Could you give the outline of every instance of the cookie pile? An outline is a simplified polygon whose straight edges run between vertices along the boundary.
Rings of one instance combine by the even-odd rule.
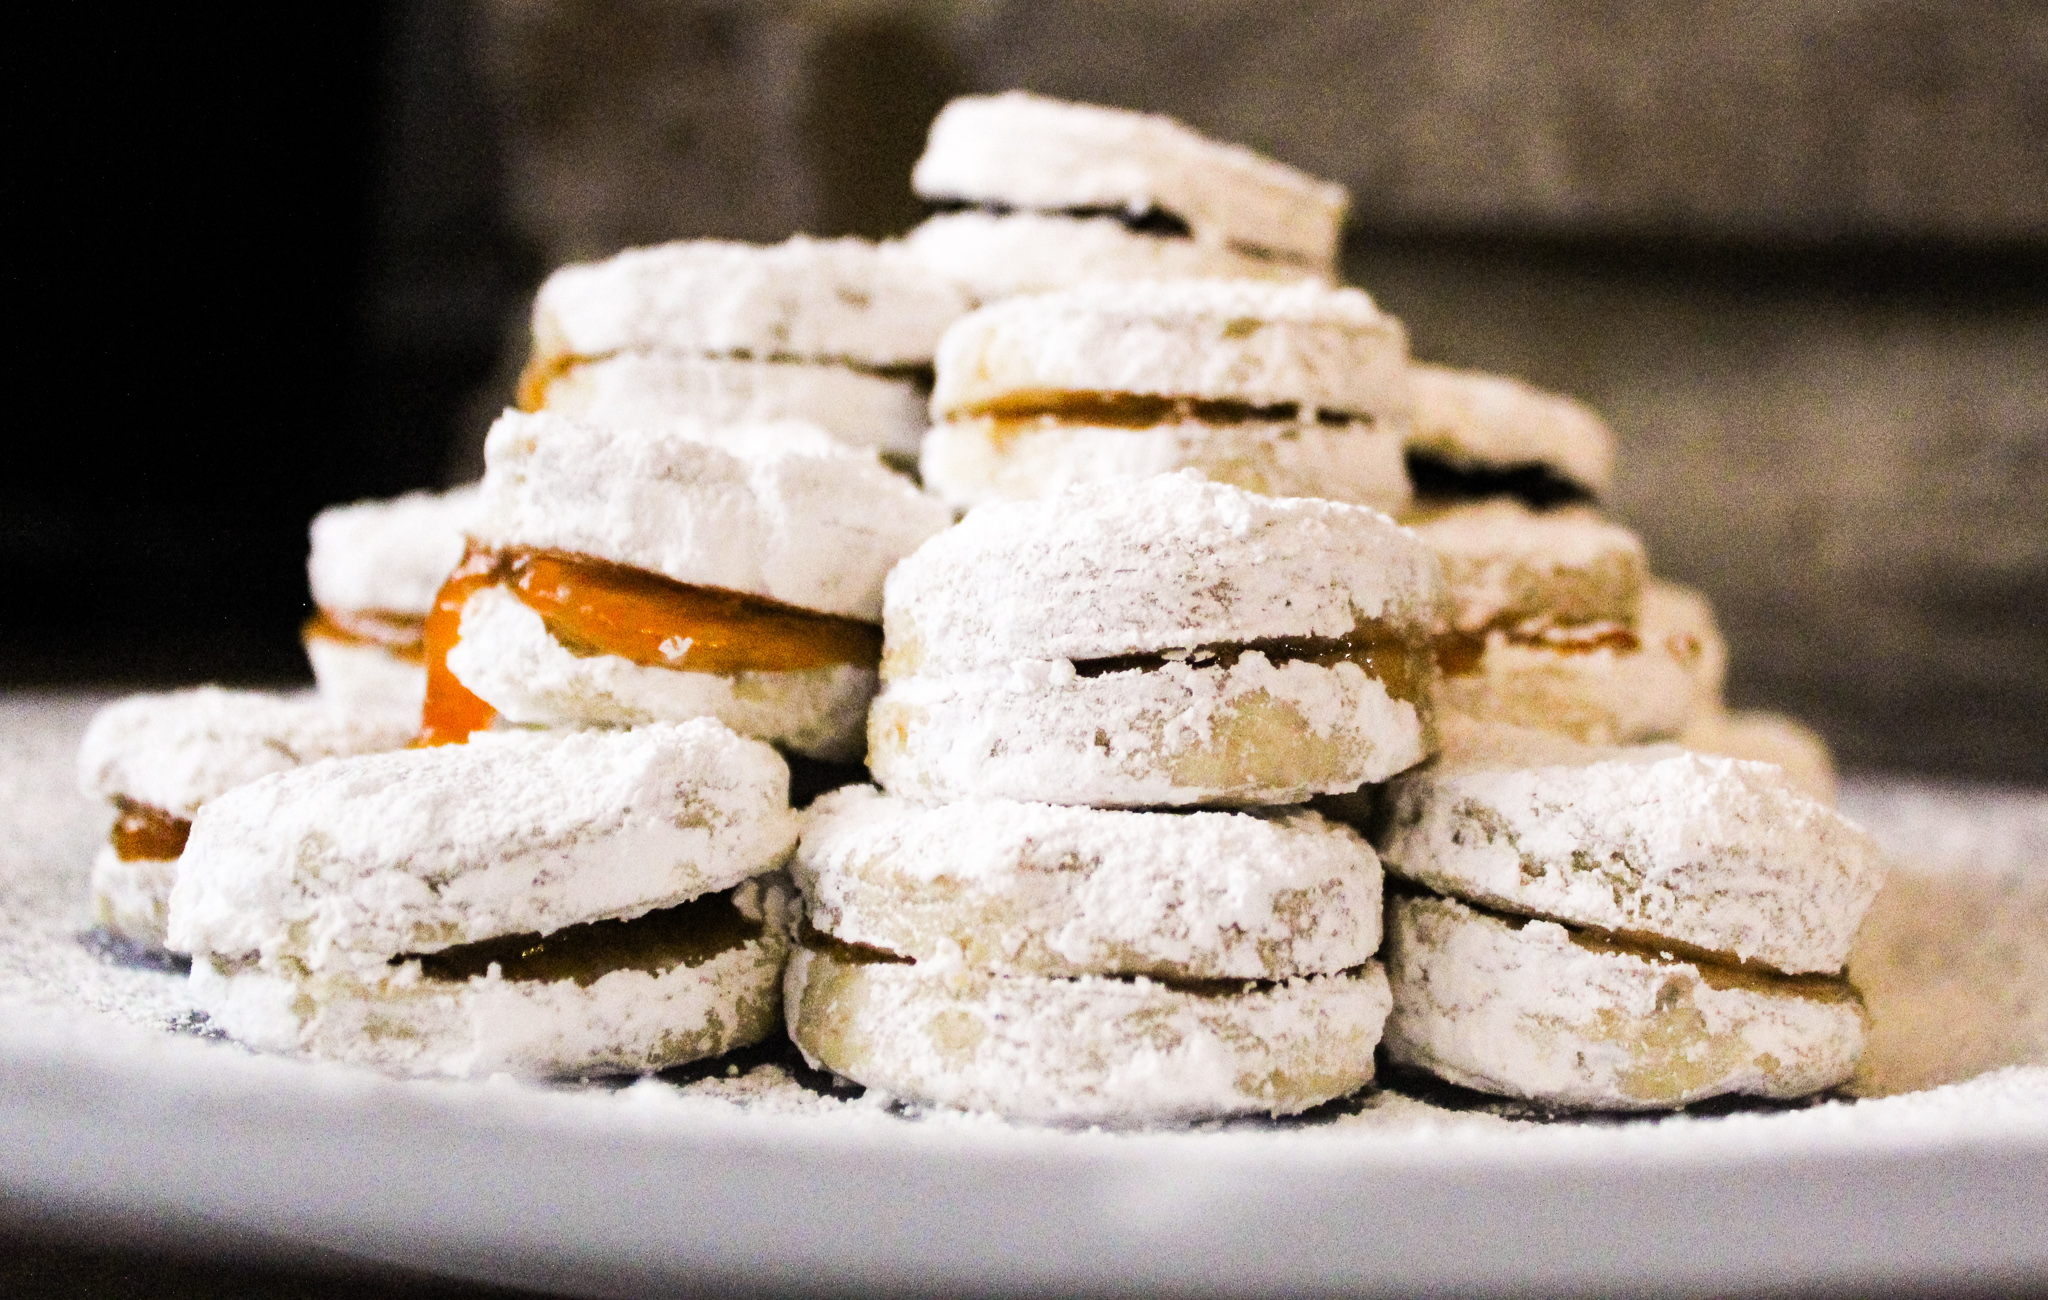
[[[1259,496],[1188,473],[1076,488],[1046,501],[986,505],[906,559],[885,587],[883,686],[870,717],[869,763],[880,786],[829,794],[811,813],[795,865],[811,927],[788,976],[790,1034],[815,1063],[899,1097],[1047,1121],[1135,1123],[1303,1110],[1367,1084],[1388,1001],[1378,962],[1380,869],[1371,848],[1349,828],[1287,805],[1383,779],[1422,760],[1430,743],[1432,629],[1440,594],[1434,561],[1420,542],[1375,511],[1340,503]]]

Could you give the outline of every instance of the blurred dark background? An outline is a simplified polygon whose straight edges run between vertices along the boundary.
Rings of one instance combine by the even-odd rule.
[[[1616,512],[1644,534],[1657,568],[1712,595],[1734,647],[1732,700],[1801,713],[1855,766],[2048,781],[2048,6],[1993,3],[1484,0],[1469,5],[1040,0],[846,0],[742,4],[663,0],[409,0],[378,6],[188,8],[138,17],[67,9],[48,59],[28,58],[15,280],[29,343],[15,353],[16,455],[0,482],[0,558],[14,582],[0,637],[0,684],[299,678],[305,523],[321,504],[472,477],[483,427],[510,393],[531,289],[550,265],[666,238],[898,232],[920,216],[906,183],[930,115],[953,93],[1014,87],[1171,113],[1352,186],[1347,272],[1409,323],[1418,356],[1507,371],[1594,403],[1623,435]]]

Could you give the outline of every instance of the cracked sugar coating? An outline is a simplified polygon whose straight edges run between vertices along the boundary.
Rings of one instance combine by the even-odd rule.
[[[951,522],[951,511],[871,456],[839,445],[815,427],[792,422],[751,428],[630,430],[586,425],[547,413],[506,412],[495,424],[486,442],[486,472],[471,535],[480,546],[565,551],[642,569],[685,583],[742,592],[821,612],[874,622],[880,619],[883,577],[894,563]]]
[[[551,274],[537,295],[533,314],[534,362],[543,368],[570,358],[592,359],[623,351],[652,350],[773,359],[840,361],[880,368],[929,363],[939,336],[969,306],[961,290],[900,248],[853,238],[818,240],[798,236],[773,246],[709,240],[683,241],[623,252],[603,262],[566,266]]]
[[[1532,765],[1525,753],[1490,759],[1476,753],[1405,776],[1392,783],[1378,845],[1389,869],[1443,892],[1499,908],[1590,927],[1646,942],[1665,942],[1794,974],[1838,972],[1886,873],[1876,843],[1860,827],[1800,792],[1776,767],[1657,747],[1588,751]]]
[[[1086,284],[1049,294],[1004,300],[963,317],[947,330],[937,349],[933,417],[972,412],[1002,399],[1073,393],[1131,394],[1242,402],[1257,406],[1288,404],[1346,415],[1406,417],[1411,402],[1406,331],[1398,320],[1380,311],[1363,291],[1308,281],[1284,285],[1244,280],[1186,279]]]
[[[1428,708],[1392,697],[1383,683],[1350,661],[1328,666],[1249,651],[1228,667],[1173,662],[1081,678],[1069,660],[1016,661],[1006,667],[888,681],[869,714],[869,765],[877,781],[894,795],[922,802],[985,798],[1121,807],[1284,804],[1355,789],[1421,762],[1434,742]]]
[[[1381,872],[1370,846],[1353,831],[1304,810],[1264,818],[1240,813],[1127,812],[986,799],[920,808],[861,785],[830,792],[810,807],[792,872],[806,898],[813,926],[839,939],[929,961],[957,961],[980,971],[1057,976],[1140,974],[1186,977],[1276,979],[1341,971],[1365,963],[1380,944]]]
[[[414,492],[389,500],[367,501],[324,509],[311,524],[308,575],[315,604],[333,611],[373,611],[425,617],[441,585],[463,556],[466,526],[476,507],[477,489],[472,485],[441,493]]]
[[[789,945],[780,924],[769,924],[762,933],[694,965],[678,963],[666,970],[614,969],[588,982],[513,980],[489,974],[458,980],[424,976],[419,961],[362,970],[310,973],[269,970],[204,959],[193,963],[192,996],[215,1028],[255,1048],[365,1066],[396,1075],[482,1078],[501,1072],[530,1077],[647,1072],[711,1056],[766,1038],[780,1027],[780,980]],[[778,913],[781,888],[771,884],[768,899]]]
[[[1331,426],[1315,421],[1247,421],[1212,424],[1194,418],[1140,428],[1108,428],[1046,416],[1026,427],[988,417],[965,417],[939,422],[925,435],[919,464],[925,487],[955,506],[1049,497],[1079,483],[1146,478],[1190,467],[1206,478],[1272,497],[1316,497],[1396,512],[1408,506],[1410,486],[1403,458],[1404,434],[1400,428],[1360,422]]]
[[[1679,743],[1695,751],[1773,765],[1783,770],[1787,778],[1804,793],[1830,807],[1836,802],[1837,780],[1832,755],[1823,737],[1794,718],[1766,711],[1748,710],[1728,711],[1718,708],[1697,717],[1679,738]]]
[[[612,726],[713,717],[743,735],[783,745],[807,756],[833,761],[859,761],[864,748],[867,712],[878,680],[874,668],[846,663],[798,671],[717,674],[639,665],[614,654],[574,655],[548,631],[542,616],[501,585],[474,592],[462,610],[459,639],[446,656],[449,669],[461,683],[512,723],[546,726]]]
[[[1614,433],[1596,413],[1569,398],[1543,391],[1509,377],[1453,369],[1417,362],[1410,369],[1413,406],[1411,447],[1437,454],[1459,467],[1503,469],[1544,464],[1597,495],[1611,489],[1615,444]]]
[[[1320,180],[1240,146],[1214,141],[1169,117],[1057,100],[1018,90],[998,95],[957,97],[937,115],[911,181],[918,196],[1043,209],[1107,207],[1139,215],[1155,209],[1184,220],[1200,244],[1238,244],[1285,254],[1325,269],[1333,262],[1349,196],[1342,186]]]
[[[1643,546],[1633,532],[1588,510],[1569,509],[1538,513],[1509,498],[1455,507],[1409,525],[1439,556],[1453,608],[1452,627],[1463,632],[1481,632],[1490,626],[1511,627],[1533,620],[1549,626],[1613,622],[1628,626],[1636,625],[1648,574]]]
[[[1436,558],[1413,534],[1370,509],[1335,502],[1262,497],[1185,472],[1142,481],[1083,485],[1043,501],[988,504],[921,546],[891,572],[885,590],[883,680],[1009,667],[1015,661],[1081,660],[1286,637],[1345,638],[1369,620],[1425,636],[1435,628],[1443,592]]]
[[[848,446],[913,455],[927,424],[926,401],[911,379],[873,374],[831,363],[777,362],[633,351],[577,364],[546,384],[544,410],[584,423],[627,428],[655,428],[667,425],[742,426],[792,420],[811,422]]]
[[[1552,922],[1511,920],[1486,914],[1447,898],[1396,895],[1389,901],[1386,964],[1394,995],[1385,1039],[1390,1058],[1471,1088],[1567,1106],[1628,1110],[1672,1108],[1728,1092],[1779,1099],[1803,1096],[1848,1080],[1861,1053],[1867,1032],[1863,1008],[1846,982],[1771,978],[1620,949],[1581,937]]]
[[[339,760],[265,779],[208,804],[194,823],[171,902],[170,939],[177,950],[237,958],[256,953],[270,969],[287,958],[310,970],[380,969],[393,954],[427,952],[508,934],[545,933],[585,921],[636,915],[721,889],[778,867],[794,845],[799,824],[787,803],[788,767],[772,749],[707,719],[621,731],[481,733],[464,744]]]
[[[1443,717],[1459,716],[1476,722],[1546,730],[1592,744],[1635,743],[1674,738],[1682,733],[1695,713],[1694,680],[1687,667],[1664,646],[1646,640],[1640,650],[1597,649],[1572,651],[1513,642],[1499,629],[1489,632],[1475,672],[1444,674],[1436,696]]]
[[[1262,279],[1282,282],[1313,278],[1331,279],[1329,267],[1255,256],[1228,245],[1134,231],[1113,217],[1084,217],[1027,211],[998,213],[971,210],[933,215],[904,236],[904,247],[932,269],[959,284],[978,305],[1024,294],[1045,293],[1088,282],[1207,278]]]
[[[404,746],[417,729],[417,717],[350,712],[309,693],[286,695],[208,687],[127,697],[100,710],[86,729],[78,751],[79,783],[85,793],[104,798],[122,797],[189,820],[205,802],[258,778],[334,756],[372,753]]]
[[[785,1014],[793,1038],[808,1060],[868,1086],[913,1101],[1051,1123],[1137,1125],[1256,1113],[1292,1114],[1357,1090],[1373,1078],[1374,1053],[1391,999],[1377,961],[1354,973],[1312,977],[1222,994],[1194,993],[1147,980],[1000,975],[924,963],[855,963],[800,947],[793,954],[785,987]]]

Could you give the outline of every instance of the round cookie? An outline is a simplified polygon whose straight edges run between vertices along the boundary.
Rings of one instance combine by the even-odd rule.
[[[730,887],[780,866],[796,841],[797,819],[787,806],[788,768],[772,749],[707,719],[618,731],[484,733],[466,744],[361,756],[277,774],[210,801],[194,822],[170,908],[170,942],[179,950],[306,971],[384,971],[393,956],[430,954],[507,935],[548,933],[588,921],[638,915]]]
[[[1592,744],[1637,743],[1673,738],[1682,733],[1694,715],[1694,677],[1662,644],[1644,644],[1635,634],[1597,626],[1586,629],[1551,628],[1526,639],[1497,628],[1487,633],[1476,656],[1461,651],[1447,657],[1437,699],[1444,716],[1458,715],[1481,723],[1543,729]]]
[[[624,352],[576,365],[560,373],[539,376],[521,396],[522,410],[546,410],[584,423],[630,428],[651,428],[673,423],[710,426],[759,424],[791,420],[810,422],[848,445],[914,460],[926,423],[926,397],[914,379],[839,366],[765,361],[659,352]]]
[[[959,961],[988,972],[1065,977],[1104,974],[1210,979],[1276,979],[1341,971],[1364,964],[1379,947],[1380,869],[1371,848],[1355,832],[1304,810],[1263,817],[1235,812],[1149,813],[982,800],[920,808],[861,785],[834,791],[811,805],[792,872],[807,901],[811,924],[835,938],[928,962]]]
[[[307,576],[318,613],[303,629],[302,640],[321,694],[346,708],[418,713],[425,694],[426,676],[422,649],[424,622],[442,582],[463,558],[466,525],[476,505],[476,488],[468,486],[437,494],[419,492],[384,501],[368,501],[323,509],[311,526]]]
[[[898,247],[851,239],[815,240],[799,236],[772,247],[702,239],[629,250],[603,262],[563,267],[548,277],[535,300],[530,374],[543,375],[621,352],[650,351],[772,360],[836,362],[877,370],[928,364],[941,332],[968,307],[962,292]]]
[[[1729,1092],[1778,1099],[1800,1097],[1848,1080],[1865,1042],[1866,1022],[1861,1002],[1846,981],[1774,976],[1631,948],[1580,934],[1552,922],[1501,917],[1430,895],[1396,895],[1389,899],[1386,963],[1394,1000],[1385,1042],[1392,1061],[1421,1068],[1462,1086],[1564,1106],[1627,1110],[1674,1108]]]
[[[1409,533],[1374,511],[1329,501],[1269,499],[1183,473],[1132,483],[1085,485],[1046,501],[985,505],[902,561],[885,585],[883,690],[869,716],[870,765],[883,788],[920,802],[996,798],[1110,806],[1289,803],[1383,779],[1426,756],[1435,667],[1430,645],[1442,592],[1434,557]]]
[[[1582,508],[1536,512],[1509,498],[1459,505],[1410,521],[1411,528],[1439,555],[1451,604],[1450,627],[1455,632],[1481,636],[1488,631],[1611,623],[1627,628],[1637,624],[1648,574],[1644,547],[1633,532]]]
[[[554,415],[506,413],[487,440],[483,497],[471,531],[478,569],[447,597],[452,612],[443,662],[456,684],[512,723],[592,726],[711,715],[744,732],[827,760],[858,758],[874,676],[882,578],[895,561],[950,522],[950,511],[866,454],[845,449],[808,425],[626,431],[583,425]]]
[[[207,801],[259,777],[336,755],[376,752],[402,746],[412,737],[415,719],[386,713],[353,713],[312,695],[288,696],[205,687],[178,692],[132,696],[101,709],[87,727],[78,755],[79,780],[84,793],[112,801],[118,810],[108,843],[97,852],[91,870],[91,895],[96,921],[114,934],[154,949],[165,944],[168,901],[194,813]]]
[[[961,286],[977,305],[1015,296],[1050,292],[1089,282],[1212,278],[1290,280],[1327,277],[1326,271],[1312,265],[1253,254],[1233,246],[1142,232],[1113,216],[1080,217],[1027,211],[1001,212],[970,210],[935,214],[904,236],[904,246],[927,266]]]
[[[1545,392],[1508,377],[1418,363],[1411,367],[1413,418],[1408,443],[1418,497],[1459,497],[1506,492],[1533,498],[1540,505],[1584,495],[1600,496],[1610,491],[1615,451],[1614,433],[1598,415],[1571,399]]]
[[[603,921],[569,927],[548,937],[512,936],[460,963],[418,956],[386,966],[307,973],[209,957],[193,964],[191,993],[215,1028],[253,1047],[361,1065],[397,1075],[483,1078],[502,1071],[530,1077],[649,1071],[714,1055],[767,1038],[780,1024],[781,975],[788,949],[784,923],[786,889],[771,876],[766,887],[755,881],[629,922]],[[623,953],[605,953],[607,945],[627,945]]]
[[[1489,906],[1592,928],[1626,939],[1797,974],[1838,972],[1886,871],[1876,844],[1861,828],[1799,792],[1776,767],[1696,754],[1671,746],[1573,752],[1562,746],[1546,759],[1510,751],[1493,760],[1472,753],[1396,779],[1386,791],[1384,820],[1373,836],[1389,869],[1429,887]]]
[[[1374,1054],[1389,1004],[1385,977],[1376,961],[1357,971],[1219,991],[1175,987],[1140,977],[1057,979],[971,971],[955,966],[867,960],[860,954],[799,948],[793,955],[785,986],[785,1014],[793,1040],[812,1064],[912,1101],[1061,1124],[1143,1125],[1250,1113],[1293,1114],[1357,1090],[1373,1078]]]
[[[1066,102],[1014,90],[1005,94],[956,98],[935,119],[911,184],[924,199],[1080,213],[1122,212],[1135,219],[1154,214],[1181,225],[1198,244],[1228,246],[1304,264],[1324,274],[1333,263],[1348,198],[1346,191],[1238,146],[1212,141],[1169,117]]]

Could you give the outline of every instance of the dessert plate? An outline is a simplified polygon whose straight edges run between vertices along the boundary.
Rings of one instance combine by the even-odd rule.
[[[96,697],[43,694],[0,699],[0,1203],[147,1236],[254,1249],[320,1248],[460,1277],[599,1296],[728,1290],[1199,1294],[1791,1290],[1890,1284],[1999,1286],[2048,1281],[2048,794],[1879,780],[1847,782],[1843,802],[1897,859],[1851,964],[1873,1010],[1872,1053],[1850,1097],[1789,1109],[1730,1107],[1661,1119],[1559,1118],[1406,1079],[1290,1124],[1231,1124],[1177,1132],[1052,1131],[953,1114],[920,1114],[811,1074],[782,1048],[632,1084],[398,1083],[359,1071],[256,1056],[210,1036],[172,972],[132,963],[88,932],[84,874],[107,817],[72,790],[71,753]]]

